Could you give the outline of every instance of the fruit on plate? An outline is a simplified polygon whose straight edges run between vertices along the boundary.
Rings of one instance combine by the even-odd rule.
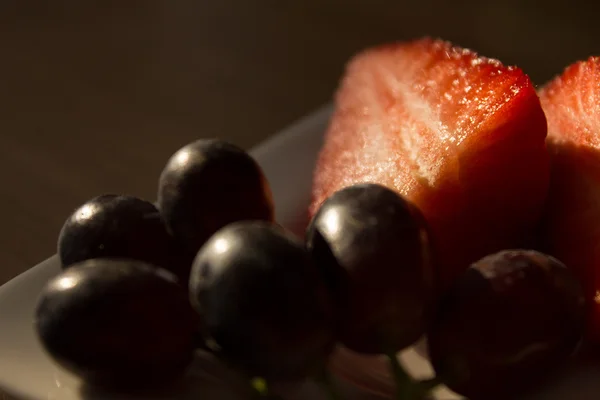
[[[262,221],[244,221],[231,224],[217,231],[200,250],[194,262],[190,278],[190,297],[192,304],[200,315],[217,353],[250,377],[260,377],[270,383],[300,380],[317,373],[324,368],[334,345],[333,308],[323,280],[304,247],[303,243],[276,225]]]
[[[589,338],[600,345],[600,248],[598,244],[600,240],[600,58],[592,57],[585,61],[577,62],[565,69],[564,73],[543,87],[540,91],[541,102],[548,120],[548,145],[552,161],[552,176],[547,210],[544,227],[548,251],[574,270],[584,284],[590,312],[588,324]]]
[[[233,144],[217,139],[202,139],[187,145],[176,152],[170,159],[160,175],[158,193],[158,205],[171,233],[186,246],[189,251],[195,254],[209,237],[219,229],[230,223],[243,220],[264,220],[271,221],[274,217],[273,205],[271,191],[260,167],[250,155]]]
[[[94,259],[73,265],[49,281],[42,293],[35,312],[35,329],[45,350],[58,364],[83,378],[86,382],[104,386],[131,389],[167,384],[180,375],[192,360],[199,320],[189,303],[186,293],[173,274],[140,261],[109,259]]]
[[[357,352],[371,354],[394,354],[414,343],[424,334],[429,322],[432,300],[432,275],[428,235],[420,212],[394,191],[378,184],[357,184],[338,191],[326,200],[315,215],[307,231],[307,246],[315,262],[327,278],[330,289],[338,303],[338,339],[347,347]]]
[[[107,194],[92,198],[74,211],[65,222],[59,235],[58,244],[58,253],[62,267],[66,268],[86,260],[97,258],[123,258],[139,260],[168,270],[176,274],[181,281],[187,283],[192,257],[186,257],[182,249],[167,231],[165,223],[158,210],[152,203],[132,196]]]
[[[573,271],[549,255],[527,250],[507,250],[527,239],[538,222],[550,180],[545,117],[531,82],[521,71],[441,41],[424,39],[372,48],[354,58],[338,93],[337,106],[315,172],[311,222],[303,243],[275,222],[270,188],[260,167],[245,151],[220,140],[199,140],[179,150],[169,161],[159,179],[158,206],[127,196],[100,196],[83,205],[65,224],[58,245],[64,269],[48,282],[37,305],[34,326],[41,344],[53,361],[95,385],[141,389],[171,384],[179,377],[210,376],[188,366],[196,354],[209,352],[226,368],[231,368],[251,393],[270,399],[272,388],[300,386],[306,378],[318,378],[333,399],[339,399],[325,371],[337,341],[369,360],[381,360],[372,354],[386,354],[398,399],[421,400],[441,382],[471,399],[516,398],[568,361],[584,332],[585,292],[576,276],[585,280],[588,299],[597,280],[590,264],[580,267],[574,255]],[[581,202],[571,202],[563,190],[550,199],[550,210],[561,211],[545,222],[552,228],[549,243],[556,246],[563,229],[572,248],[555,246],[569,258],[581,237],[589,252],[580,257],[586,262],[593,259],[595,228],[577,231],[594,222],[595,159],[580,151],[568,167],[586,166],[577,177],[568,176],[559,161],[565,146],[564,132],[578,132],[568,140],[579,145],[589,139],[594,124],[575,112],[586,106],[593,112],[592,80],[583,73],[596,74],[592,67],[542,91],[562,140],[551,139],[557,183],[584,195]],[[428,351],[437,376],[429,380],[408,375],[395,354],[427,333]],[[172,273],[176,255],[188,260],[189,284],[184,288]],[[570,78],[585,89],[585,96],[561,91]],[[441,287],[434,288],[435,271]]]
[[[453,390],[471,400],[487,399],[512,399],[535,386],[551,372],[564,365],[583,336],[585,316],[585,304],[582,287],[572,272],[556,259],[536,251],[518,250],[506,250],[483,258],[472,265],[440,300],[437,313],[428,335],[429,352],[432,363],[439,377]]]
[[[546,121],[534,88],[529,78],[519,68],[503,66],[499,61],[482,57],[471,51],[453,46],[445,41],[425,39],[374,47],[359,54],[350,62],[336,97],[336,107],[315,169],[311,213],[316,213],[322,202],[336,191],[352,184],[368,182],[382,184],[399,192],[419,208],[428,223],[439,266],[437,274],[441,287],[445,288],[472,262],[489,253],[521,244],[538,220],[546,197],[549,177],[549,161],[545,143]]]

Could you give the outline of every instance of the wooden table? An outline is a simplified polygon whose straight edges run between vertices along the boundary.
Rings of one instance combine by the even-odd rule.
[[[549,4],[544,10],[513,0],[496,5],[477,1],[432,2],[388,0],[306,0],[302,1],[246,0],[195,1],[189,0],[145,0],[90,2],[58,1],[51,7],[43,0],[24,0],[0,5],[0,21],[4,32],[0,37],[0,256],[0,284],[54,253],[58,232],[66,216],[85,200],[102,193],[126,193],[154,199],[159,171],[170,154],[186,143],[200,137],[221,136],[248,148],[330,99],[345,61],[356,51],[371,44],[429,34],[450,39],[510,63],[520,63],[538,83],[545,81],[569,62],[596,50],[595,5],[571,0],[569,10]]]

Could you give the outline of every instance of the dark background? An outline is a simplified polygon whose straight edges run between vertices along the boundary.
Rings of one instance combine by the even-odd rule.
[[[347,59],[360,48],[385,41],[430,35],[442,37],[510,64],[519,64],[539,85],[560,71],[569,63],[599,51],[596,5],[586,1],[538,3],[509,0],[500,2],[468,1],[337,0],[307,1],[262,0],[169,0],[87,1],[5,0],[0,7],[0,270],[0,284],[55,252],[56,237],[65,218],[74,208],[89,198],[105,192],[122,192],[154,199],[157,175],[170,154],[190,140],[206,136],[221,136],[248,148],[329,100]]]

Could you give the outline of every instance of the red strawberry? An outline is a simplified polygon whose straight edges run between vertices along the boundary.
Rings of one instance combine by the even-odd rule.
[[[503,66],[499,61],[482,57],[469,50],[454,47],[447,42],[425,38],[417,41],[389,44],[364,51],[351,60],[337,94],[335,111],[315,171],[311,212],[315,212],[323,200],[342,187],[361,182],[371,182],[387,185],[413,201],[422,211],[430,226],[438,258],[440,284],[445,287],[472,262],[489,253],[518,244],[538,219],[546,196],[549,177],[549,161],[545,144],[546,121],[534,88],[529,78],[519,68]]]
[[[600,58],[594,56],[586,61],[578,62],[566,68],[563,74],[546,85],[540,92],[541,103],[548,119],[548,145],[552,159],[552,173],[546,227],[549,251],[577,273],[585,287],[590,308],[590,333],[593,340],[600,343]]]

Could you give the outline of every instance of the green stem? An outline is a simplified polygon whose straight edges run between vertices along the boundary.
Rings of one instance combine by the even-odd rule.
[[[257,400],[261,399],[276,400],[283,400],[281,397],[275,394],[271,394],[268,388],[267,382],[262,378],[253,378],[250,383],[254,390],[257,395]]]
[[[443,384],[443,380],[436,376],[432,378],[419,381],[416,384],[419,391],[420,392],[421,392],[423,396],[427,395],[430,391],[434,389],[438,386],[442,384]]]
[[[432,389],[443,383],[441,379],[437,377],[421,380],[414,380],[401,365],[397,357],[396,353],[390,352],[387,356],[389,360],[392,373],[396,387],[396,400],[421,400],[425,399]]]
[[[388,356],[390,367],[395,384],[396,388],[396,400],[410,400],[414,399],[414,384],[413,380],[403,368],[398,360],[396,352],[391,352],[386,355]]]
[[[330,373],[325,367],[317,377],[317,381],[323,390],[326,394],[329,400],[343,400],[336,388]]]
[[[268,388],[267,384],[265,380],[261,378],[252,378],[250,382],[252,387],[257,394],[259,399],[260,398],[267,397],[269,393],[268,392]]]

